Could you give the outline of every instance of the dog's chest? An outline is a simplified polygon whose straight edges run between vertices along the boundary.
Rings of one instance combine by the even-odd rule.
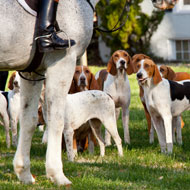
[[[118,96],[122,96],[124,92],[126,92],[128,89],[127,84],[125,80],[117,79],[115,81],[115,89],[118,95]]]
[[[147,92],[144,96],[144,99],[146,103],[147,107],[149,110],[150,112],[150,110],[154,110],[155,108],[155,103],[153,99],[153,95],[150,91],[148,94]]]
[[[116,105],[116,107],[119,107],[127,102],[130,98],[130,87],[128,78],[120,77],[116,78],[115,79],[113,85],[113,87],[109,90],[111,91],[110,95],[111,95]]]
[[[153,89],[149,90],[145,89],[145,91],[144,96],[147,107],[149,111],[150,112],[154,112],[154,114],[158,113],[160,112],[160,108],[161,110],[165,104],[166,105],[168,102],[169,98],[168,94],[164,91],[162,91],[158,88],[159,89]]]
[[[15,107],[19,107],[20,103],[20,93],[15,93],[11,94],[11,95],[9,99],[10,103],[10,104],[14,106]]]

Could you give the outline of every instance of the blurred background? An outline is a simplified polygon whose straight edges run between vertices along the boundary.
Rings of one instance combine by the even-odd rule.
[[[106,65],[111,55],[115,50],[122,49],[127,50],[131,56],[137,53],[143,53],[149,55],[156,61],[160,63],[174,64],[183,63],[188,65],[190,61],[190,23],[189,25],[190,17],[190,0],[180,0],[173,9],[170,9],[165,11],[161,11],[153,7],[151,0],[131,0],[130,11],[124,13],[121,20],[119,21],[118,26],[124,22],[126,17],[129,16],[124,26],[118,31],[111,33],[105,33],[94,30],[92,41],[87,50],[87,59],[88,65],[92,65],[101,66]],[[94,25],[108,30],[113,28],[119,19],[126,1],[127,0],[101,0],[96,7],[96,13],[94,19]]]

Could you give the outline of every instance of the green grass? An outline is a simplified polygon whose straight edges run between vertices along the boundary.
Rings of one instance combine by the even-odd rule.
[[[81,154],[76,158],[76,162],[72,163],[67,161],[66,153],[63,153],[64,174],[72,181],[72,185],[70,189],[75,190],[98,190],[102,189],[119,190],[123,189],[136,190],[189,190],[190,188],[190,132],[189,127],[190,123],[189,110],[182,114],[185,124],[183,131],[183,146],[174,145],[173,154],[169,156],[161,154],[157,139],[157,137],[153,145],[149,144],[147,129],[147,125],[144,113],[138,93],[139,92],[135,74],[129,77],[131,89],[130,122],[130,129],[131,145],[126,146],[123,142],[124,157],[118,157],[116,146],[106,147],[106,154],[104,158],[99,157],[99,147],[96,147],[94,155],[89,155],[88,152]],[[41,189],[51,190],[58,189],[64,189],[64,187],[58,187],[46,179],[45,168],[45,158],[46,146],[41,144],[41,138],[43,134],[37,130],[35,131],[31,151],[31,171],[36,177],[36,183],[33,185],[24,185],[19,182],[13,170],[12,162],[15,150],[12,146],[11,150],[6,148],[5,135],[3,127],[0,127],[0,190],[5,189],[9,190],[16,189],[38,190]],[[190,68],[182,66],[172,68],[176,71],[185,71],[190,73]],[[120,136],[123,138],[123,132],[121,118],[118,121],[118,128]],[[102,68],[95,67],[91,67],[91,69],[94,73]]]

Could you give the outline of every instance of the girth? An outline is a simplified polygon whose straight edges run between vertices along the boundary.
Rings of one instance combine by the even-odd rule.
[[[7,110],[9,105],[8,96],[8,92],[2,91],[4,92],[1,92],[4,96],[6,98],[7,104]]]

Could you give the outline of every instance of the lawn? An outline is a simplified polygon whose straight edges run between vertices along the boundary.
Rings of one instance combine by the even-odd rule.
[[[189,190],[190,188],[190,131],[189,127],[190,123],[190,115],[189,111],[184,112],[183,115],[185,126],[182,131],[183,135],[183,146],[174,145],[173,154],[169,156],[160,153],[160,149],[156,136],[154,145],[149,144],[147,129],[147,125],[143,109],[138,95],[139,91],[135,75],[129,76],[131,91],[130,118],[130,129],[131,145],[127,145],[123,144],[124,157],[118,157],[117,150],[115,146],[106,147],[106,154],[104,158],[99,157],[99,147],[96,147],[94,155],[90,155],[86,152],[82,154],[79,154],[74,163],[68,162],[66,154],[64,151],[62,156],[64,171],[65,175],[72,181],[72,186],[66,189],[78,190],[118,190],[126,189],[133,190]],[[9,190],[16,189],[20,190],[24,189],[33,190],[47,189],[45,190],[65,189],[64,187],[58,187],[46,179],[45,168],[45,158],[46,146],[41,144],[41,140],[43,133],[36,129],[33,139],[31,151],[31,171],[36,177],[36,183],[33,185],[25,185],[19,182],[13,170],[12,163],[15,151],[15,148],[7,149],[6,146],[4,128],[0,126],[0,190],[8,189]],[[173,67],[174,71],[185,71],[190,73],[190,68],[183,66]],[[123,132],[121,118],[118,119],[118,128],[120,136],[123,140]],[[99,67],[90,67],[94,73],[100,69]]]

